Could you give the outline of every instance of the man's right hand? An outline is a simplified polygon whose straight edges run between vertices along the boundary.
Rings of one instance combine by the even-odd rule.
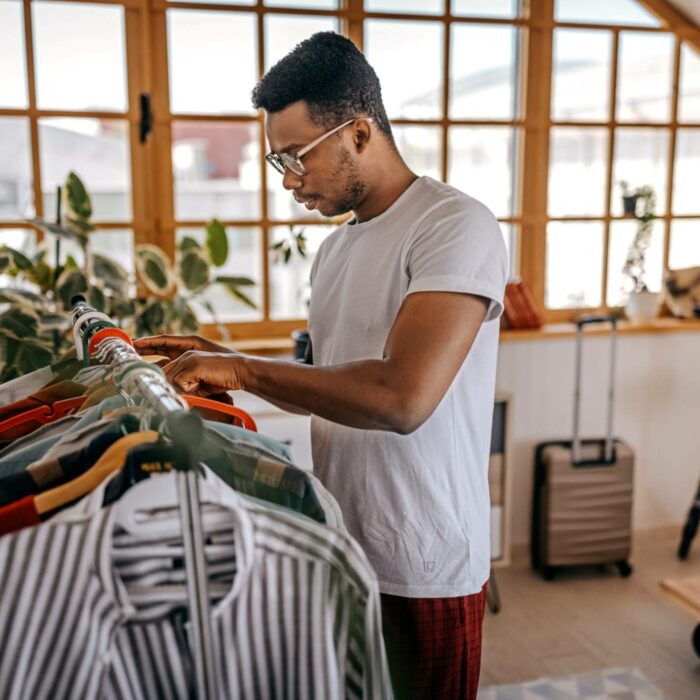
[[[134,348],[142,355],[162,355],[167,357],[171,360],[175,360],[189,350],[222,353],[235,353],[232,349],[196,335],[158,335],[134,340]]]

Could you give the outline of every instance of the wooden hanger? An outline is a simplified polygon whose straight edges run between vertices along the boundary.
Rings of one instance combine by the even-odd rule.
[[[160,433],[152,430],[148,430],[129,434],[114,442],[86,472],[67,483],[36,496],[34,502],[36,510],[39,515],[52,512],[86,495],[96,488],[107,478],[122,468],[128,452],[132,447],[146,443],[157,442]]]

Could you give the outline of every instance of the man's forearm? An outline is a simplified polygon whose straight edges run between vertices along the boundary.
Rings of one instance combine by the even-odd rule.
[[[243,363],[243,389],[273,401],[280,401],[332,421],[355,428],[387,430],[402,433],[411,432],[425,418],[416,414],[421,412],[405,400],[405,392],[397,385],[395,373],[384,360],[368,360],[331,367],[315,367],[287,361],[271,360],[247,356]]]

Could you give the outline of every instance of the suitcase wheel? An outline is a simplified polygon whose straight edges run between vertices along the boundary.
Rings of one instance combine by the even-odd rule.
[[[623,560],[623,561],[616,562],[616,566],[621,577],[626,578],[632,574],[633,570],[632,566],[628,562]]]
[[[556,569],[552,566],[544,566],[542,569],[542,575],[545,581],[549,581],[554,580],[556,573]]]

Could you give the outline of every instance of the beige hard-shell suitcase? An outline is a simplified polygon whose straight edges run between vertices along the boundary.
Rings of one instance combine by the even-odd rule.
[[[577,322],[575,399],[573,439],[542,443],[536,448],[531,544],[532,565],[548,580],[554,577],[557,567],[598,564],[615,564],[622,576],[629,576],[632,571],[629,561],[631,546],[631,521],[634,467],[634,453],[624,441],[612,437],[615,359],[617,322],[613,316],[588,316]],[[612,323],[607,435],[604,439],[581,439],[579,433],[581,366],[583,332],[586,325],[606,322]]]

